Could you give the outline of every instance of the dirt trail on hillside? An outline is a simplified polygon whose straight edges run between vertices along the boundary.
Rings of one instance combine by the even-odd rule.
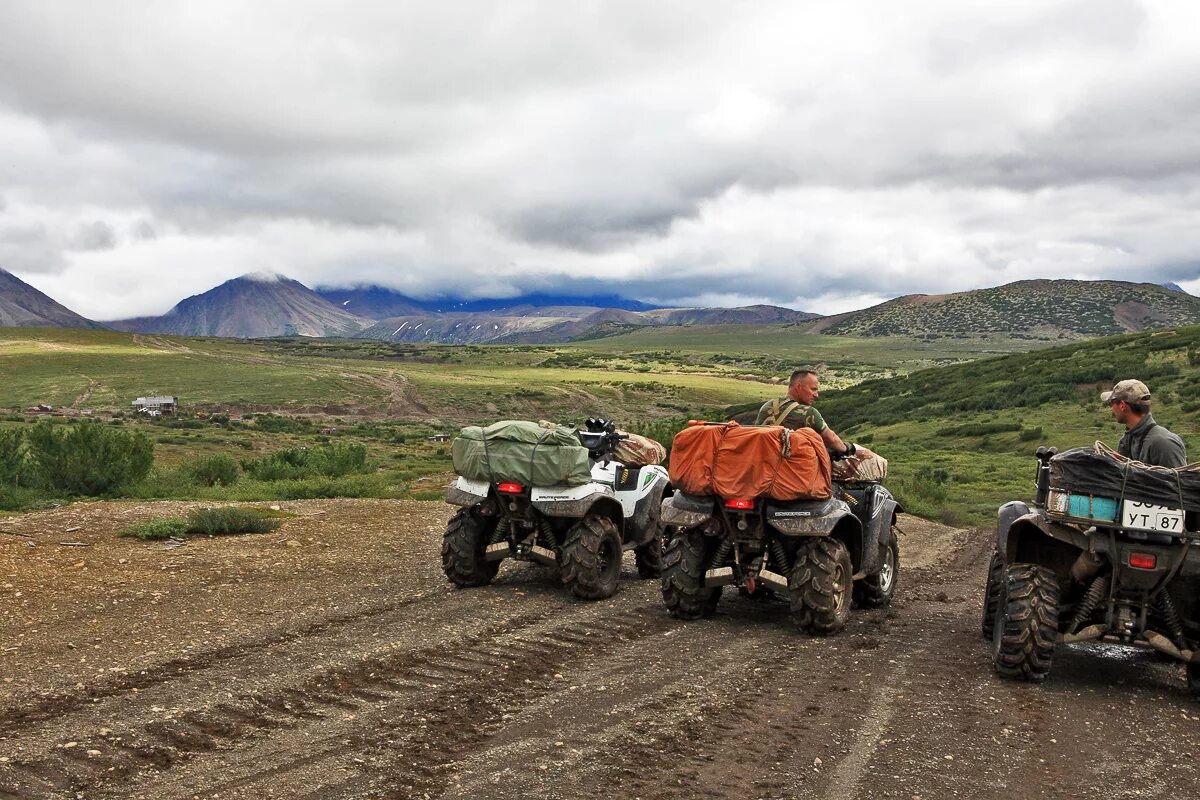
[[[595,604],[573,600],[545,568],[508,564],[489,588],[455,591],[441,574],[438,552],[446,505],[412,501],[308,501],[281,504],[299,515],[268,535],[193,540],[180,548],[116,538],[115,531],[135,520],[178,513],[194,503],[84,503],[0,522],[0,798],[644,798],[839,798],[1186,797],[1200,795],[1200,708],[1188,698],[1178,668],[1133,651],[1061,648],[1051,680],[1038,687],[995,679],[977,630],[988,535],[903,518],[901,586],[891,610],[855,611],[846,632],[825,640],[793,632],[783,605],[725,594],[714,619],[684,624],[666,615],[655,581],[638,581],[630,559],[618,595]]]

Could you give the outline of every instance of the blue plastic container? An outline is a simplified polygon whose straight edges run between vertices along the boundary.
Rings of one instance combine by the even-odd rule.
[[[1116,500],[1112,498],[1070,494],[1069,499],[1068,513],[1069,517],[1101,522],[1112,522],[1116,520],[1118,509]]]

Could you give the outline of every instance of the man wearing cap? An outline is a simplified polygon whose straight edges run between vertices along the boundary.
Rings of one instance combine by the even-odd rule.
[[[1150,408],[1151,393],[1145,384],[1137,380],[1124,380],[1117,383],[1111,391],[1102,392],[1101,401],[1109,406],[1116,421],[1127,426],[1118,446],[1118,453],[1147,465],[1176,468],[1187,464],[1185,445],[1180,437],[1154,421]]]
[[[793,372],[789,381],[789,390],[786,396],[764,403],[757,415],[755,425],[781,425],[790,429],[811,428],[821,435],[828,449],[839,456],[853,455],[856,451],[855,445],[846,443],[830,428],[821,415],[812,405],[819,396],[819,380],[816,370],[811,368],[800,368]]]

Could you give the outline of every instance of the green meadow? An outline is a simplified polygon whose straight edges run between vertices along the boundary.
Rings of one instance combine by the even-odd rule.
[[[261,500],[332,496],[439,497],[450,470],[449,445],[429,437],[456,433],[460,426],[511,417],[575,422],[600,414],[665,441],[689,418],[721,419],[750,414],[764,400],[782,393],[781,379],[797,364],[823,364],[825,373],[820,409],[842,436],[880,451],[892,465],[889,484],[912,512],[954,524],[987,525],[1001,502],[1032,495],[1032,451],[1040,445],[1085,446],[1100,438],[1114,445],[1122,432],[1098,402],[1098,392],[1118,378],[1141,377],[1155,390],[1155,418],[1185,437],[1193,454],[1200,455],[1200,328],[1195,327],[1086,341],[1028,352],[1029,340],[832,337],[803,333],[798,325],[657,328],[566,345],[494,346],[395,345],[378,341],[285,339],[245,341],[51,329],[0,328],[0,430],[28,430],[35,424],[78,425],[91,418],[120,431],[143,433],[155,444],[151,474],[121,493],[133,497]],[[366,456],[353,470],[335,475],[299,466],[285,475],[263,463],[354,446]],[[178,418],[153,420],[132,414],[131,400],[145,394],[176,394],[184,405]],[[0,490],[0,507],[27,508],[62,498],[24,481]],[[214,457],[237,477],[230,483],[207,483],[202,476]],[[38,403],[65,410],[47,420],[27,411]]]

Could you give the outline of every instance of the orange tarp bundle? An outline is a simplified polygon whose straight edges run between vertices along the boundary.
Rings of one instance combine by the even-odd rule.
[[[669,466],[670,481],[677,489],[692,494],[704,495],[715,494],[727,499],[765,497],[783,501],[799,499],[825,499],[832,496],[830,459],[821,436],[811,429],[789,430],[781,426],[742,426],[735,422],[716,424],[693,422],[674,437]]]

